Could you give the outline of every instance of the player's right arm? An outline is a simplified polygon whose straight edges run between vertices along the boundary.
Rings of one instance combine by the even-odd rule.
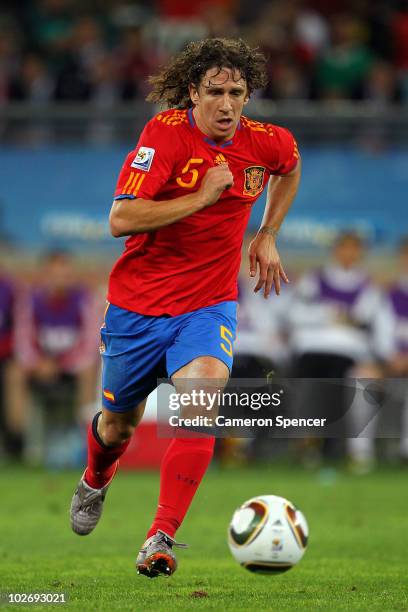
[[[200,210],[217,202],[223,191],[233,185],[233,177],[227,165],[220,165],[209,169],[203,178],[200,187],[197,191],[169,200],[155,200],[156,193],[174,176],[175,164],[186,155],[185,146],[176,126],[165,125],[155,117],[146,126],[135,150],[128,155],[120,174],[109,219],[111,232],[114,237],[126,236],[153,231],[176,222]]]
[[[176,222],[200,210],[217,202],[223,191],[231,187],[233,183],[233,176],[226,163],[208,170],[203,179],[199,190],[193,193],[170,200],[158,201],[141,198],[134,199],[122,198],[113,202],[109,218],[111,232],[114,237],[118,237],[153,231],[159,228]]]

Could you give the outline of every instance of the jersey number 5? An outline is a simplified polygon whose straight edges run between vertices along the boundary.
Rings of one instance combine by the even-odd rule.
[[[199,158],[191,158],[183,169],[182,172],[182,176],[188,174],[192,175],[189,181],[185,181],[181,176],[176,179],[177,184],[181,187],[189,189],[193,188],[196,185],[199,174],[198,169],[190,167],[194,165],[199,165],[203,163],[203,159]]]
[[[224,341],[225,342],[220,342],[220,346],[231,358],[233,354],[233,343],[232,345],[233,334],[228,328],[223,325],[220,325],[220,333],[221,337]]]

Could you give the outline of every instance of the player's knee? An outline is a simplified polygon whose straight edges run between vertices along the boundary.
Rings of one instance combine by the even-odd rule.
[[[110,423],[105,426],[103,434],[103,439],[104,443],[108,446],[117,446],[128,440],[132,436],[135,429],[135,425],[128,423]]]

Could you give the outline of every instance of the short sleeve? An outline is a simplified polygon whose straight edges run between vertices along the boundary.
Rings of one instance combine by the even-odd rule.
[[[168,138],[166,127],[154,118],[147,124],[142,133],[135,149],[128,154],[121,169],[114,194],[114,199],[135,198],[153,199],[160,189],[168,180],[172,174],[175,156],[174,151],[174,140]]]
[[[273,126],[273,132],[269,139],[269,142],[271,146],[269,162],[269,167],[272,174],[281,175],[289,174],[296,166],[300,157],[296,141],[290,131],[285,128]]]

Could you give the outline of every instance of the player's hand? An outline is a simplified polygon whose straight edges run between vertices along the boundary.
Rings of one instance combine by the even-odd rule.
[[[204,208],[217,202],[221,195],[226,189],[230,189],[234,184],[233,176],[227,164],[225,163],[208,169],[202,181],[200,188],[198,192],[202,200]]]
[[[259,277],[254,292],[257,292],[262,289],[265,299],[269,296],[273,284],[276,295],[279,295],[281,290],[281,279],[286,283],[290,283],[281,263],[279,254],[276,246],[274,237],[266,233],[260,233],[250,243],[248,251],[250,263],[250,276],[255,277],[259,266]]]

